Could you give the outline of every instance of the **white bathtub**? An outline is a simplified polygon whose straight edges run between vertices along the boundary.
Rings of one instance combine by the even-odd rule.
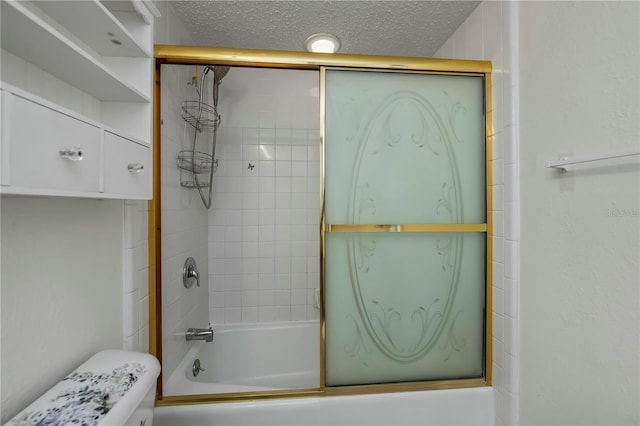
[[[164,395],[182,395],[309,388],[317,388],[319,384],[319,321],[302,321],[300,322],[226,325],[214,327],[214,342],[208,343],[199,341],[192,343],[190,350],[166,383],[163,390]],[[196,358],[200,360],[202,371],[194,378],[191,368]]]
[[[282,426],[305,425],[489,425],[495,424],[493,388],[478,388],[348,396],[307,397],[240,402],[156,407],[154,422],[155,426],[260,425],[278,425]],[[164,387],[164,395],[180,395],[304,388],[317,388],[319,380],[319,334],[317,321],[294,323],[280,323],[215,327],[215,337],[212,343],[196,342]],[[205,371],[193,377],[192,364],[197,357]]]
[[[284,426],[329,425],[336,426],[379,425],[398,426],[421,425],[495,425],[493,389],[489,387],[477,388],[352,396],[335,396],[227,403],[167,407],[155,407],[154,426],[180,426],[275,425]]]

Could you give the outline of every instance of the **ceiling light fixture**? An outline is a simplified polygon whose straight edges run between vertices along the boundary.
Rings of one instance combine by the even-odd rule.
[[[306,50],[310,52],[330,53],[334,53],[338,51],[341,45],[340,40],[335,36],[331,34],[325,33],[318,33],[312,35],[306,39],[305,44]]]

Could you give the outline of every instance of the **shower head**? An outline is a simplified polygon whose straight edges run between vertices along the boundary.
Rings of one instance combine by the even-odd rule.
[[[214,107],[217,111],[219,87],[221,81],[226,75],[230,69],[229,67],[221,66],[213,66],[207,68],[213,71],[213,101]]]
[[[213,66],[215,67],[211,67],[214,73],[214,78],[217,82],[218,81],[222,80],[230,70],[230,67],[220,66]]]

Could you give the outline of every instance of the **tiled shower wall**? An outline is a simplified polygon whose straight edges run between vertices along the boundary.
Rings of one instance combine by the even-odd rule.
[[[216,152],[218,167],[215,175],[213,205],[209,213],[209,276],[211,321],[216,324],[306,320],[319,318],[319,310],[313,305],[319,285],[319,121],[318,72],[309,71],[232,68],[220,85],[219,109],[222,119]]]
[[[434,56],[459,59],[484,59],[492,61],[492,81],[493,157],[491,163],[493,174],[493,202],[492,211],[494,222],[492,232],[493,244],[493,281],[492,285],[493,299],[493,387],[495,391],[496,415],[497,424],[519,424],[519,394],[519,270],[520,226],[519,177],[518,60],[517,2],[483,1]]]
[[[207,328],[209,320],[207,276],[208,272],[207,255],[207,212],[196,190],[180,187],[180,170],[177,165],[177,158],[180,151],[191,148],[194,129],[183,120],[181,114],[182,102],[195,90],[186,84],[191,80],[192,67],[168,65],[162,67],[162,127],[161,160],[162,268],[162,302],[163,380],[168,380],[172,372],[188,350],[189,345],[184,336],[185,331],[190,327]],[[184,287],[181,270],[187,257],[192,257],[196,260],[198,269],[201,275],[200,286]]]
[[[182,102],[192,95],[194,88],[189,84],[194,68],[185,66],[162,66],[162,107],[161,114],[162,124],[161,159],[162,266],[162,303],[163,381],[167,381],[190,346],[183,335],[188,327],[207,327],[209,322],[207,276],[208,272],[207,251],[207,212],[195,190],[182,188],[180,184],[180,174],[177,164],[178,151],[190,148],[194,130],[181,119]],[[163,16],[156,23],[156,43],[175,44],[188,44],[192,42],[186,30],[168,2],[156,2]],[[201,275],[200,288],[195,285],[188,289],[184,287],[181,274],[184,261],[190,256],[195,258]]]

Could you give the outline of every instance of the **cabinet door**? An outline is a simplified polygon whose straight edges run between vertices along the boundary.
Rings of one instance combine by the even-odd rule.
[[[109,132],[105,131],[104,141],[105,145],[104,151],[105,155],[105,194],[114,195],[122,195],[133,198],[151,199],[151,149],[148,147]]]
[[[28,193],[35,193],[45,195],[56,195],[57,191],[74,192],[98,192],[99,188],[100,145],[101,129],[93,125],[18,96],[5,92],[6,120],[3,124],[5,128],[3,132],[3,154],[9,156],[10,161],[9,172],[5,174],[2,184],[10,186],[10,192],[24,188],[28,189]]]

